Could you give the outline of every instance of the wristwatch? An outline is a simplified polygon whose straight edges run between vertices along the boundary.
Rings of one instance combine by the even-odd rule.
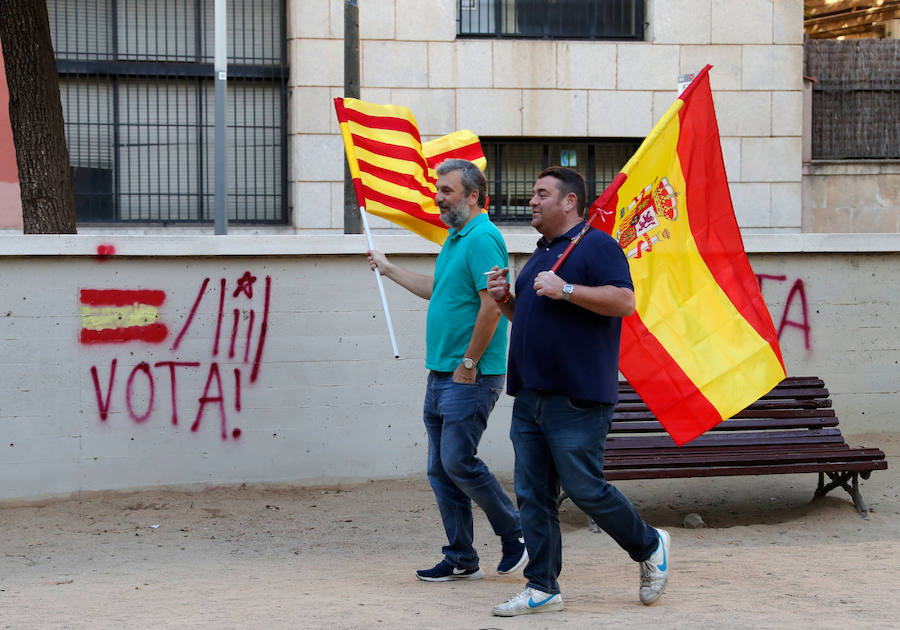
[[[574,290],[574,286],[570,283],[566,283],[563,287],[562,291],[564,300],[569,301]]]
[[[477,362],[472,359],[468,357],[464,357],[462,361],[462,365],[467,369],[474,369],[477,363]]]

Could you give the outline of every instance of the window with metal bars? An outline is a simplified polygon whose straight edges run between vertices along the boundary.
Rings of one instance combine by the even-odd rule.
[[[644,0],[458,0],[458,35],[466,37],[517,38],[642,40],[644,36]]]
[[[488,182],[488,193],[491,197],[489,215],[493,221],[501,223],[522,223],[531,221],[529,201],[532,196],[532,189],[539,173],[546,167],[556,165],[567,166],[579,172],[585,179],[588,205],[598,197],[639,147],[641,139],[626,139],[604,140],[552,138],[542,141],[537,139],[481,138],[481,144],[488,163],[486,174]]]
[[[47,0],[61,93],[78,223],[211,223],[214,218],[214,0]],[[287,222],[287,67],[284,0],[229,0],[227,7],[227,212],[230,223],[275,224]]]

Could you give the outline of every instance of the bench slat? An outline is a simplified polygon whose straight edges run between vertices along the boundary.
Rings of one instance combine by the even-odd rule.
[[[608,480],[680,478],[721,476],[787,474],[811,472],[841,472],[848,471],[863,472],[875,470],[883,470],[887,468],[886,460],[877,461],[832,463],[828,462],[810,463],[799,463],[788,465],[730,466],[682,468],[655,468],[611,470],[605,475]]]
[[[820,428],[837,426],[839,421],[833,416],[826,417],[806,417],[794,418],[790,417],[776,418],[767,417],[756,419],[729,419],[710,429],[710,431],[721,432],[747,430]],[[655,433],[662,434],[666,431],[656,419],[637,419],[633,420],[615,419],[611,426],[609,434],[622,433]]]
[[[714,466],[727,465],[782,464],[802,462],[851,462],[884,459],[884,453],[878,449],[820,448],[813,450],[794,450],[786,452],[782,449],[750,450],[744,452],[728,450],[699,454],[683,452],[660,454],[633,454],[625,455],[617,454],[604,460],[604,470],[625,468]]]

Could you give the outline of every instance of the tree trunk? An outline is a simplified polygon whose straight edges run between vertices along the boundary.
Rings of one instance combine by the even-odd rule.
[[[4,0],[3,16],[0,20],[0,30],[9,94],[9,112],[19,173],[24,229],[25,234],[48,233],[76,233],[74,200],[57,74],[46,3],[42,0]]]

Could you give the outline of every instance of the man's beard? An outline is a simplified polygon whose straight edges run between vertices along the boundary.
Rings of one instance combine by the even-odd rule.
[[[466,199],[462,199],[458,202],[448,207],[440,207],[440,217],[442,221],[450,227],[458,230],[465,225],[469,218],[469,214],[468,205]]]

